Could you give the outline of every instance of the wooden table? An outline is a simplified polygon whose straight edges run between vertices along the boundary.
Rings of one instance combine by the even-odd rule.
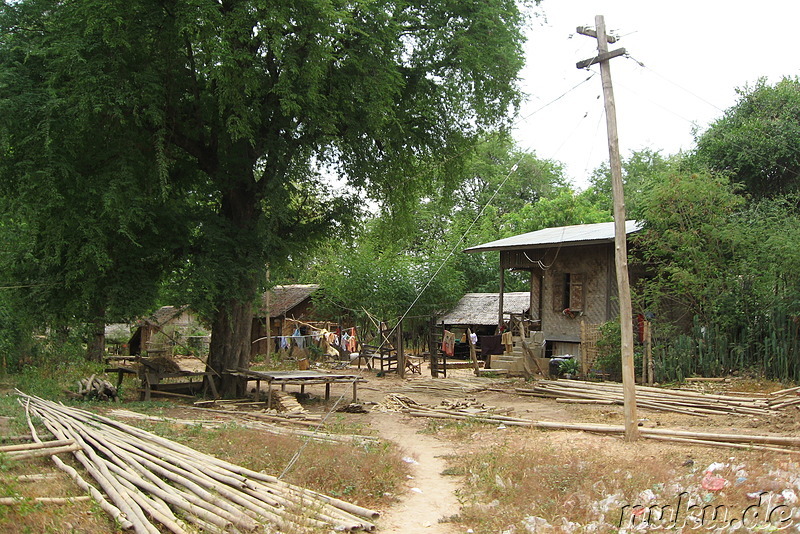
[[[267,382],[268,387],[267,402],[267,409],[271,408],[271,394],[273,382],[281,385],[281,390],[285,391],[287,385],[300,385],[303,394],[306,385],[325,384],[325,402],[329,403],[331,384],[337,383],[352,383],[353,391],[352,401],[357,402],[357,386],[359,382],[365,382],[366,380],[357,375],[315,371],[311,370],[299,371],[257,371],[241,369],[227,371],[231,375],[243,378],[249,381],[256,380],[255,400],[259,401],[260,384],[262,380]]]

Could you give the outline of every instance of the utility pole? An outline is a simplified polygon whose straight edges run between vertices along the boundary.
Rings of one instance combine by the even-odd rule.
[[[610,70],[610,59],[623,55],[627,52],[622,48],[609,52],[607,43],[617,41],[607,35],[603,15],[596,15],[595,20],[596,30],[581,27],[577,27],[577,32],[597,39],[598,56],[579,62],[576,66],[581,69],[596,63],[600,63],[600,68],[606,115],[611,174],[612,178],[613,212],[615,227],[615,260],[620,310],[622,375],[624,399],[625,439],[630,442],[639,438],[636,410],[635,382],[633,351],[633,320],[627,257],[627,241],[625,206],[616,118],[616,112]]]

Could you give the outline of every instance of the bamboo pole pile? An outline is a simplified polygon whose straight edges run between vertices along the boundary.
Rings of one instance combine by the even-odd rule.
[[[706,432],[683,431],[664,428],[650,428],[640,427],[639,434],[645,438],[678,443],[752,450],[772,451],[787,454],[800,455],[800,437],[792,436],[737,434],[730,434]],[[427,408],[412,407],[403,411],[412,416],[452,420],[471,421],[532,428],[543,430],[568,430],[604,434],[615,434],[622,435],[626,432],[624,426],[589,423],[575,423],[551,421],[536,421],[489,413],[481,414],[472,414],[446,411]]]
[[[25,443],[0,447],[0,454],[6,454],[10,459],[17,460],[22,460],[44,456],[51,456],[57,454],[79,450],[81,448],[71,439],[65,439],[34,443]]]
[[[770,406],[774,409],[780,409],[792,406],[800,407],[800,386],[789,388],[771,393],[767,396]]]
[[[107,500],[96,489],[92,494],[109,514],[136,533],[159,534],[158,523],[167,531],[178,534],[194,528],[213,533],[236,531],[250,532],[269,524],[279,530],[303,531],[309,527],[351,531],[372,531],[375,527],[368,519],[378,518],[378,513],[280,480],[274,477],[232,464],[131,426],[82,410],[68,407],[18,392],[20,403],[26,407],[32,432],[36,430],[30,421],[31,414],[38,417],[57,440],[72,440],[81,448],[73,454],[107,496]]]
[[[458,396],[468,394],[472,394],[498,387],[498,385],[502,385],[505,381],[484,377],[462,377],[458,378],[444,378],[425,380],[415,380],[403,388],[404,391],[411,392],[428,392],[438,394],[448,394]]]
[[[246,417],[250,415],[258,416],[258,414],[253,414],[233,412],[217,415],[224,419],[212,420],[204,420],[182,419],[148,415],[122,409],[110,411],[110,415],[119,418],[124,418],[164,422],[189,426],[199,426],[203,428],[219,428],[230,422],[234,422],[241,427],[259,430],[276,435],[306,438],[314,441],[330,443],[334,442],[343,443],[366,443],[377,444],[381,441],[376,437],[353,434],[337,434],[316,430],[306,430],[280,426],[261,421],[257,419],[252,420]]]
[[[99,378],[94,374],[90,377],[77,381],[77,395],[85,400],[89,400],[114,401],[119,402],[118,392],[116,387],[107,380]]]
[[[438,406],[429,406],[419,403],[404,395],[398,394],[388,394],[378,407],[383,411],[392,411],[404,413],[416,417],[450,418],[511,425],[512,426],[530,426],[531,421],[513,417],[507,415],[508,409],[500,409],[477,402],[468,400],[462,401],[444,401]]]
[[[642,386],[636,386],[636,405],[643,409],[678,413],[701,417],[712,415],[728,414],[748,416],[775,416],[777,404],[773,405],[767,398],[756,396],[709,394],[695,391],[675,390]],[[623,405],[623,389],[621,384],[608,382],[588,382],[573,380],[538,381],[534,388],[517,388],[516,392],[521,395],[555,398],[560,403]]]

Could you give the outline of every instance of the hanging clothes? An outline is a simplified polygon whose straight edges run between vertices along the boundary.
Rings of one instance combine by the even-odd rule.
[[[490,336],[479,336],[479,338],[481,349],[481,355],[482,359],[486,359],[491,355],[499,355],[504,353],[504,348],[502,344],[502,335],[492,335]]]
[[[296,328],[292,335],[292,338],[298,348],[303,349],[305,346],[305,336],[303,336],[299,328]]]
[[[455,340],[455,334],[447,330],[444,330],[442,345],[442,351],[445,355],[450,356],[454,356]]]
[[[349,337],[345,343],[345,347],[348,352],[355,352],[357,349],[357,343],[356,330],[355,328],[351,328],[349,333]]]
[[[507,331],[502,334],[502,343],[505,347],[505,351],[509,353],[513,351],[513,337],[511,331]]]
[[[280,336],[279,339],[279,348],[283,350],[288,348],[289,346],[289,342],[286,336]]]

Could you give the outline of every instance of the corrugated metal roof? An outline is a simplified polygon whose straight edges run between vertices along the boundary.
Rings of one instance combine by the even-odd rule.
[[[614,241],[614,222],[600,223],[568,226],[544,229],[486,243],[465,249],[464,252],[478,252],[519,249],[542,248],[557,245],[561,246],[582,245]],[[641,222],[630,220],[626,222],[626,235],[639,231],[643,227]]]
[[[496,325],[498,320],[499,293],[466,293],[451,311],[439,317],[437,323],[443,322],[448,325]],[[530,294],[526,292],[509,292],[504,294],[504,313],[521,313],[530,307]]]

